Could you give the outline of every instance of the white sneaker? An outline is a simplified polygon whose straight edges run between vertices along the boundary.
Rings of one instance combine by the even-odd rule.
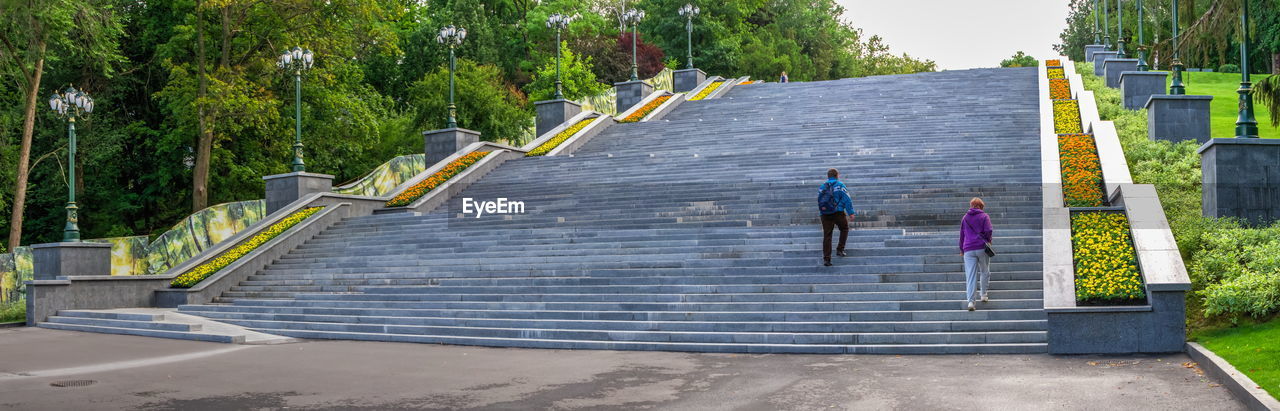
[[[983,302],[988,302],[989,300],[988,296],[985,292],[984,294],[983,292],[981,300]]]
[[[973,302],[969,302],[967,307],[968,311],[975,311],[975,306]]]

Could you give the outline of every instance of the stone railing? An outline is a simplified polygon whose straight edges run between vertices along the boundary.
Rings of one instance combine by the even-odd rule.
[[[1044,304],[1049,324],[1049,352],[1060,354],[1162,352],[1182,351],[1185,340],[1185,292],[1190,290],[1190,281],[1153,185],[1134,185],[1113,122],[1100,120],[1093,94],[1076,86],[1082,80],[1066,57],[1061,57],[1074,94],[1080,103],[1082,129],[1094,134],[1108,199],[1112,210],[1125,213],[1131,228],[1130,232],[1146,296],[1146,304],[1114,306],[1081,305],[1076,300],[1074,255],[1071,240],[1071,208],[1064,207],[1058,141],[1054,126],[1046,68],[1042,62],[1038,71],[1041,123],[1043,203],[1043,268]]]

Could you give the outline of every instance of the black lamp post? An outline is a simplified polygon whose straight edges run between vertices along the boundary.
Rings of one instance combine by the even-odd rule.
[[[639,80],[638,75],[638,70],[636,52],[636,47],[637,27],[639,22],[644,18],[645,14],[644,10],[630,9],[623,13],[622,18],[624,24],[630,25],[632,29],[632,52],[633,56],[631,70],[630,81],[635,81]]]
[[[1123,27],[1123,9],[1121,0],[1116,0],[1117,8],[1117,18],[1118,22],[1117,27],[1117,51],[1118,53],[1117,58],[1126,58],[1126,57]]]
[[[687,4],[679,9],[679,14],[686,17],[687,47],[687,69],[693,69],[691,38],[693,26],[692,25],[692,18],[693,18],[700,14],[700,8],[691,4]]]
[[[1258,138],[1258,128],[1254,112],[1254,106],[1251,96],[1251,86],[1248,61],[1249,57],[1248,49],[1249,39],[1248,12],[1248,1],[1242,1],[1242,40],[1240,44],[1241,60],[1240,66],[1242,77],[1241,85],[1238,90],[1239,96],[1239,114],[1236,129],[1236,138]]]
[[[1146,47],[1144,37],[1144,15],[1143,0],[1137,0],[1136,2],[1138,14],[1138,45],[1136,46],[1138,51],[1138,71],[1148,71],[1149,67],[1146,61]]]
[[[439,44],[447,44],[449,51],[449,92],[448,119],[447,128],[457,128],[456,111],[456,106],[454,101],[455,75],[456,66],[455,53],[455,49],[466,38],[466,32],[465,28],[460,28],[450,25],[441,29],[436,38]]]
[[[80,235],[78,224],[78,209],[75,199],[76,175],[75,171],[77,146],[75,130],[76,119],[93,111],[94,101],[87,94],[72,87],[68,87],[62,94],[55,92],[49,100],[50,108],[60,117],[66,117],[68,126],[68,186],[68,200],[65,208],[67,213],[66,222],[64,226],[64,233],[63,242],[80,242]]]
[[[1105,1],[1102,8],[1103,14],[1103,21],[1104,43],[1107,48],[1111,47],[1111,34],[1109,20],[1108,4]]]
[[[1182,80],[1183,65],[1180,59],[1179,46],[1179,30],[1178,7],[1178,0],[1172,0],[1172,38],[1173,56],[1172,67],[1173,75],[1169,91],[1170,95],[1185,95],[1185,87]]]
[[[555,92],[554,99],[563,99],[561,76],[561,31],[567,27],[574,17],[564,15],[558,13],[550,15],[547,22],[547,27],[555,30],[556,34],[556,71]]]
[[[303,145],[301,141],[301,71],[311,69],[315,60],[312,51],[297,47],[287,51],[280,56],[278,62],[278,67],[287,70],[292,70],[295,78],[295,142],[293,146],[293,153],[292,172],[305,172],[305,165],[303,159]]]

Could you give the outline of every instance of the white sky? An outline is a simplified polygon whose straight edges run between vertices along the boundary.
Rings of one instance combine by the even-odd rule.
[[[1021,50],[1040,60],[1056,55],[1051,46],[1059,41],[1058,36],[1065,27],[1068,8],[1068,0],[835,0],[846,9],[844,18],[856,27],[862,28],[867,35],[879,35],[895,54],[908,53],[914,57],[931,59],[937,62],[940,69],[959,69],[979,67],[998,67],[1000,61]]]

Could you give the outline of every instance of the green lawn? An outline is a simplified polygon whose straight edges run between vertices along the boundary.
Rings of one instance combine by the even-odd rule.
[[[1186,95],[1212,95],[1211,110],[1212,137],[1235,137],[1235,124],[1238,114],[1239,87],[1241,78],[1240,74],[1224,73],[1183,72],[1183,81],[1186,87]],[[1255,104],[1255,115],[1259,125],[1259,133],[1262,138],[1280,138],[1280,128],[1270,126],[1270,117],[1265,106],[1259,105]],[[1253,75],[1250,80],[1255,83],[1269,75]]]
[[[13,303],[0,303],[0,323],[16,322],[25,320],[26,312],[26,308],[25,301],[21,300]]]
[[[1203,332],[1193,337],[1195,340],[1226,360],[1249,377],[1274,397],[1280,400],[1280,318],[1265,323],[1241,325],[1237,327]]]

